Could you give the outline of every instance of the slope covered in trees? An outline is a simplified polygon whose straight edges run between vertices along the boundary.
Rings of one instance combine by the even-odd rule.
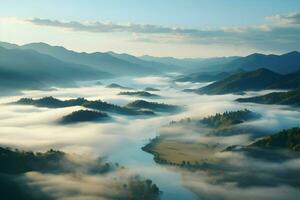
[[[152,115],[155,113],[148,111],[144,111],[127,107],[125,106],[120,106],[108,103],[100,100],[90,101],[83,98],[72,99],[66,100],[61,100],[54,98],[50,96],[51,97],[45,97],[38,99],[26,98],[22,98],[14,103],[12,104],[31,105],[39,107],[56,108],[70,107],[73,106],[81,106],[87,108],[94,109],[100,111],[110,112],[118,114],[127,115]]]
[[[85,110],[78,110],[80,111],[75,111],[67,115],[63,116],[61,120],[60,121],[61,124],[69,124],[81,122],[100,122],[105,121],[109,119],[109,116],[105,113],[97,111]]]
[[[160,96],[149,92],[143,91],[135,91],[133,92],[120,92],[119,95],[135,96],[142,97],[158,97]]]
[[[260,115],[249,110],[245,109],[246,110],[233,111],[227,112],[221,113],[223,114],[217,113],[217,114],[212,116],[206,117],[200,120],[200,123],[204,124],[209,127],[216,128],[228,127],[229,126],[238,124],[242,123],[246,121],[257,119],[261,116]]]
[[[267,136],[263,138],[258,140],[250,145],[250,146],[254,146],[262,148],[272,148],[289,149],[295,151],[300,151],[300,128],[298,127],[294,128],[288,129],[287,130],[283,130],[279,132],[269,136]]]
[[[242,102],[248,102],[266,104],[276,104],[283,105],[300,106],[300,88],[296,89],[285,92],[274,92],[264,95],[247,98],[239,98],[235,101]]]

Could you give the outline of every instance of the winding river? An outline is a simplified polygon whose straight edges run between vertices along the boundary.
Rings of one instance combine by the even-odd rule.
[[[120,150],[109,157],[109,160],[113,162],[119,162],[120,164],[130,168],[132,171],[137,173],[154,181],[159,187],[163,191],[162,200],[196,200],[197,196],[187,189],[182,186],[181,181],[181,176],[179,172],[178,173],[169,168],[165,166],[160,165],[154,162],[152,155],[145,152],[140,149],[149,140],[145,138],[146,139],[136,140],[134,144],[127,144],[125,143],[120,146]],[[156,135],[152,133],[153,137]]]

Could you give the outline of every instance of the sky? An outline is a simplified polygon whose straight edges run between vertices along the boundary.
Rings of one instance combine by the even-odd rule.
[[[0,0],[0,41],[22,44],[34,42],[44,42],[54,45],[64,46],[72,50],[91,52],[99,51],[103,52],[112,51],[119,53],[127,53],[139,56],[144,55],[181,57],[207,57],[241,55],[245,55],[256,52],[263,53],[274,53],[278,54],[296,50],[300,50],[300,0],[254,0],[250,1],[240,0],[134,0],[127,1],[121,0],[63,0]]]

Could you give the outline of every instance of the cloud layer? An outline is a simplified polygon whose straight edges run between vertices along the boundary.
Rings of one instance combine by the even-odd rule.
[[[283,15],[278,15],[266,17],[266,19],[271,23],[268,23],[256,26],[223,28],[217,29],[200,29],[178,28],[159,26],[157,25],[129,24],[104,23],[99,21],[93,22],[63,21],[57,20],[34,18],[25,20],[35,25],[61,28],[73,31],[79,31],[95,33],[111,33],[115,32],[120,33],[128,33],[136,35],[134,41],[139,42],[146,42],[159,43],[163,42],[170,43],[184,43],[200,45],[209,45],[234,46],[236,45],[263,50],[270,50],[283,51],[300,50],[300,12]]]

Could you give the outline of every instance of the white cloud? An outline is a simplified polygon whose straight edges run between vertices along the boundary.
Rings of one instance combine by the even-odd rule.
[[[228,46],[237,45],[250,47],[262,50],[277,50],[281,51],[300,50],[299,45],[300,47],[300,13],[291,13],[293,14],[271,16],[267,17],[272,23],[248,27],[231,27],[216,29],[205,29],[177,28],[145,24],[135,24],[131,23],[127,24],[105,23],[99,21],[91,22],[65,21],[37,18],[27,19],[26,21],[35,25],[61,28],[73,31],[79,31],[97,33],[107,33],[118,32],[134,34],[134,38],[130,41],[149,43],[180,43],[200,45],[217,45]]]
[[[275,23],[281,24],[292,25],[300,25],[300,12],[293,12],[295,13],[291,13],[286,15],[276,15],[267,17],[266,19],[270,20]]]

